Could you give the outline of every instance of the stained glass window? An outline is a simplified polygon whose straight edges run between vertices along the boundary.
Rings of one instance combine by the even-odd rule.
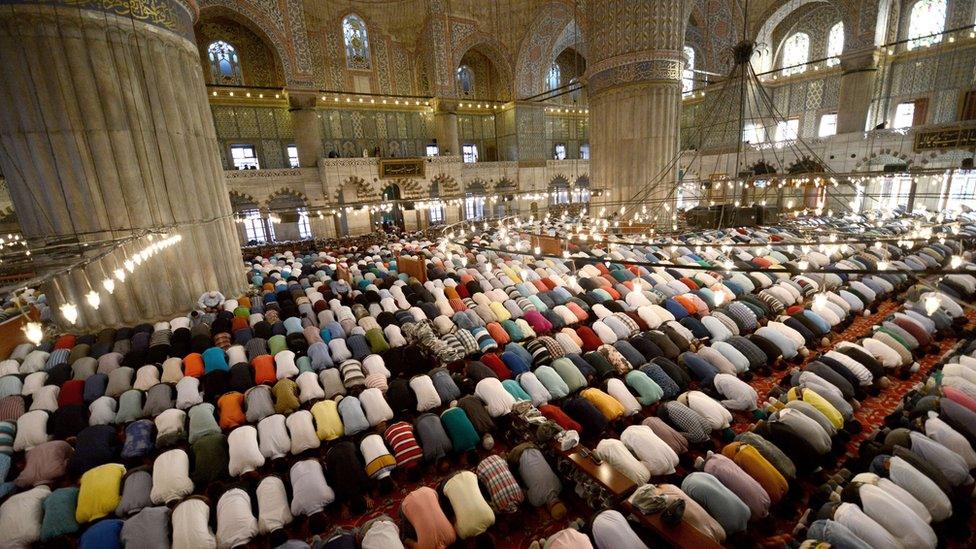
[[[806,71],[806,64],[809,59],[809,47],[810,43],[809,36],[804,33],[794,33],[784,42],[782,59],[783,75],[788,76],[794,74],[802,73]]]
[[[694,87],[695,52],[693,48],[685,45],[684,51],[687,61],[682,74],[682,87],[683,95],[687,96],[691,94]]]
[[[474,81],[474,76],[472,70],[466,65],[461,65],[457,70],[457,81],[458,87],[461,93],[466,95],[470,94],[473,89]]]
[[[370,54],[367,29],[364,21],[358,15],[352,14],[345,17],[342,22],[342,26],[346,52],[347,65],[349,69],[370,70]]]
[[[913,6],[910,13],[908,36],[909,41],[907,46],[909,50],[933,45],[942,41],[941,34],[945,28],[947,6],[946,0],[919,0]]]
[[[839,56],[842,54],[844,46],[844,26],[843,22],[839,22],[832,26],[828,34],[827,53],[828,60],[826,61],[827,66],[835,66],[839,64],[840,60]]]
[[[553,90],[559,88],[561,85],[561,70],[559,66],[556,62],[553,62],[550,67],[547,79],[548,90]]]
[[[210,44],[208,48],[208,57],[210,64],[212,77],[215,84],[222,85],[243,85],[243,82],[239,58],[235,48],[227,42],[221,41],[217,41]]]

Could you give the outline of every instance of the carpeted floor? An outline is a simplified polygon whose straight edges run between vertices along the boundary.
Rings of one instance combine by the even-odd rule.
[[[858,444],[883,423],[884,419],[899,403],[904,394],[927,375],[933,365],[955,344],[957,340],[945,340],[940,343],[940,351],[928,355],[920,361],[921,369],[907,380],[893,379],[890,387],[877,396],[865,398],[855,416],[863,426],[863,432],[852,437],[845,452],[820,474],[798,480],[801,484],[798,497],[777,509],[769,520],[751,526],[748,545],[780,549],[792,539],[792,532],[807,506],[807,496],[822,483],[824,478],[843,466],[848,459],[856,456]],[[545,509],[535,509],[525,506],[516,523],[509,517],[499,517],[499,523],[489,531],[496,548],[522,548],[567,526],[576,519],[588,520],[593,513],[570,489],[565,489],[563,499],[569,511],[562,520],[554,520]],[[387,494],[371,493],[369,513],[353,516],[345,509],[338,513],[330,513],[329,532],[334,527],[355,528],[378,516],[386,514],[396,518],[401,501],[413,490],[423,485],[435,488],[456,471],[473,467],[478,463],[455,459],[446,470],[426,469],[418,479],[407,478],[402,472],[396,472],[394,492]],[[872,315],[858,317],[840,333],[833,334],[829,346],[817,350],[825,351],[840,341],[855,341],[870,334],[872,328],[902,305],[898,300],[884,301]],[[786,372],[779,371],[767,376],[757,376],[750,382],[764,401]],[[683,457],[681,466],[676,474],[663,478],[654,478],[653,482],[668,482],[680,484],[681,478],[692,471],[691,464],[703,452],[697,451]],[[735,413],[732,429],[743,433],[756,420],[749,414]],[[478,461],[492,453],[504,453],[508,449],[505,441],[498,441],[492,451],[479,450]],[[296,524],[291,528],[294,534],[311,537],[307,524]],[[475,545],[469,541],[457,544],[462,547]],[[971,326],[976,320],[976,313],[970,313]],[[716,438],[715,449],[725,444]]]

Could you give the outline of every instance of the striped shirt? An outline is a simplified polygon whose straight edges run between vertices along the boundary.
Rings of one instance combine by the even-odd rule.
[[[393,424],[386,429],[384,436],[387,442],[393,451],[398,467],[407,468],[417,466],[424,453],[415,439],[413,428],[409,423],[401,421]]]
[[[478,478],[486,487],[491,497],[492,505],[497,512],[504,513],[515,513],[524,500],[524,493],[511,472],[505,460],[497,455],[491,455],[480,462],[476,470]]]

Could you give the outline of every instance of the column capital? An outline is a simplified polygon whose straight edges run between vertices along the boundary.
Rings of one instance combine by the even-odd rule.
[[[880,57],[880,52],[875,48],[871,47],[843,53],[840,60],[844,73],[858,72],[868,70],[876,70]]]
[[[318,92],[314,90],[292,89],[290,88],[285,90],[288,95],[289,105],[292,110],[301,109],[314,109],[317,105],[320,97]]]
[[[460,99],[448,97],[436,97],[431,100],[431,105],[435,114],[456,114],[461,102]]]

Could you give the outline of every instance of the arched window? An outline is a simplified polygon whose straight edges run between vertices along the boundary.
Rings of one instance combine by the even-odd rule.
[[[908,29],[908,50],[934,45],[942,41],[941,34],[945,28],[947,5],[946,0],[919,0],[913,6],[910,13]]]
[[[691,94],[694,87],[695,52],[693,48],[686,46],[684,48],[684,53],[687,60],[685,67],[682,74],[682,87],[683,95],[687,96]]]
[[[561,70],[559,66],[556,62],[552,62],[547,78],[548,90],[553,90],[559,88],[561,85]]]
[[[224,85],[243,85],[243,82],[239,58],[235,48],[231,45],[223,41],[217,41],[210,44],[208,48],[208,56],[210,64],[212,76],[215,84]]]
[[[844,26],[843,22],[838,22],[831,27],[828,35],[827,50],[826,54],[828,58],[826,63],[828,67],[837,66],[840,62],[840,55],[842,54],[844,46]]]
[[[370,53],[366,23],[358,16],[354,14],[350,14],[342,20],[342,27],[346,53],[347,63],[347,67],[351,69],[366,70],[370,70]]]
[[[445,220],[445,210],[444,203],[439,200],[439,182],[435,181],[430,185],[429,195],[430,199],[429,208],[429,221],[430,225],[434,225],[443,224]]]
[[[806,71],[806,64],[809,59],[809,46],[810,42],[808,34],[803,33],[795,33],[785,40],[783,46],[782,67],[784,76],[801,73]]]
[[[466,95],[470,94],[473,89],[474,81],[474,76],[472,71],[468,65],[461,65],[457,70],[457,84],[459,89],[462,94]]]
[[[465,219],[472,220],[478,220],[485,218],[485,196],[486,194],[484,184],[480,181],[476,180],[466,186],[465,201]]]

